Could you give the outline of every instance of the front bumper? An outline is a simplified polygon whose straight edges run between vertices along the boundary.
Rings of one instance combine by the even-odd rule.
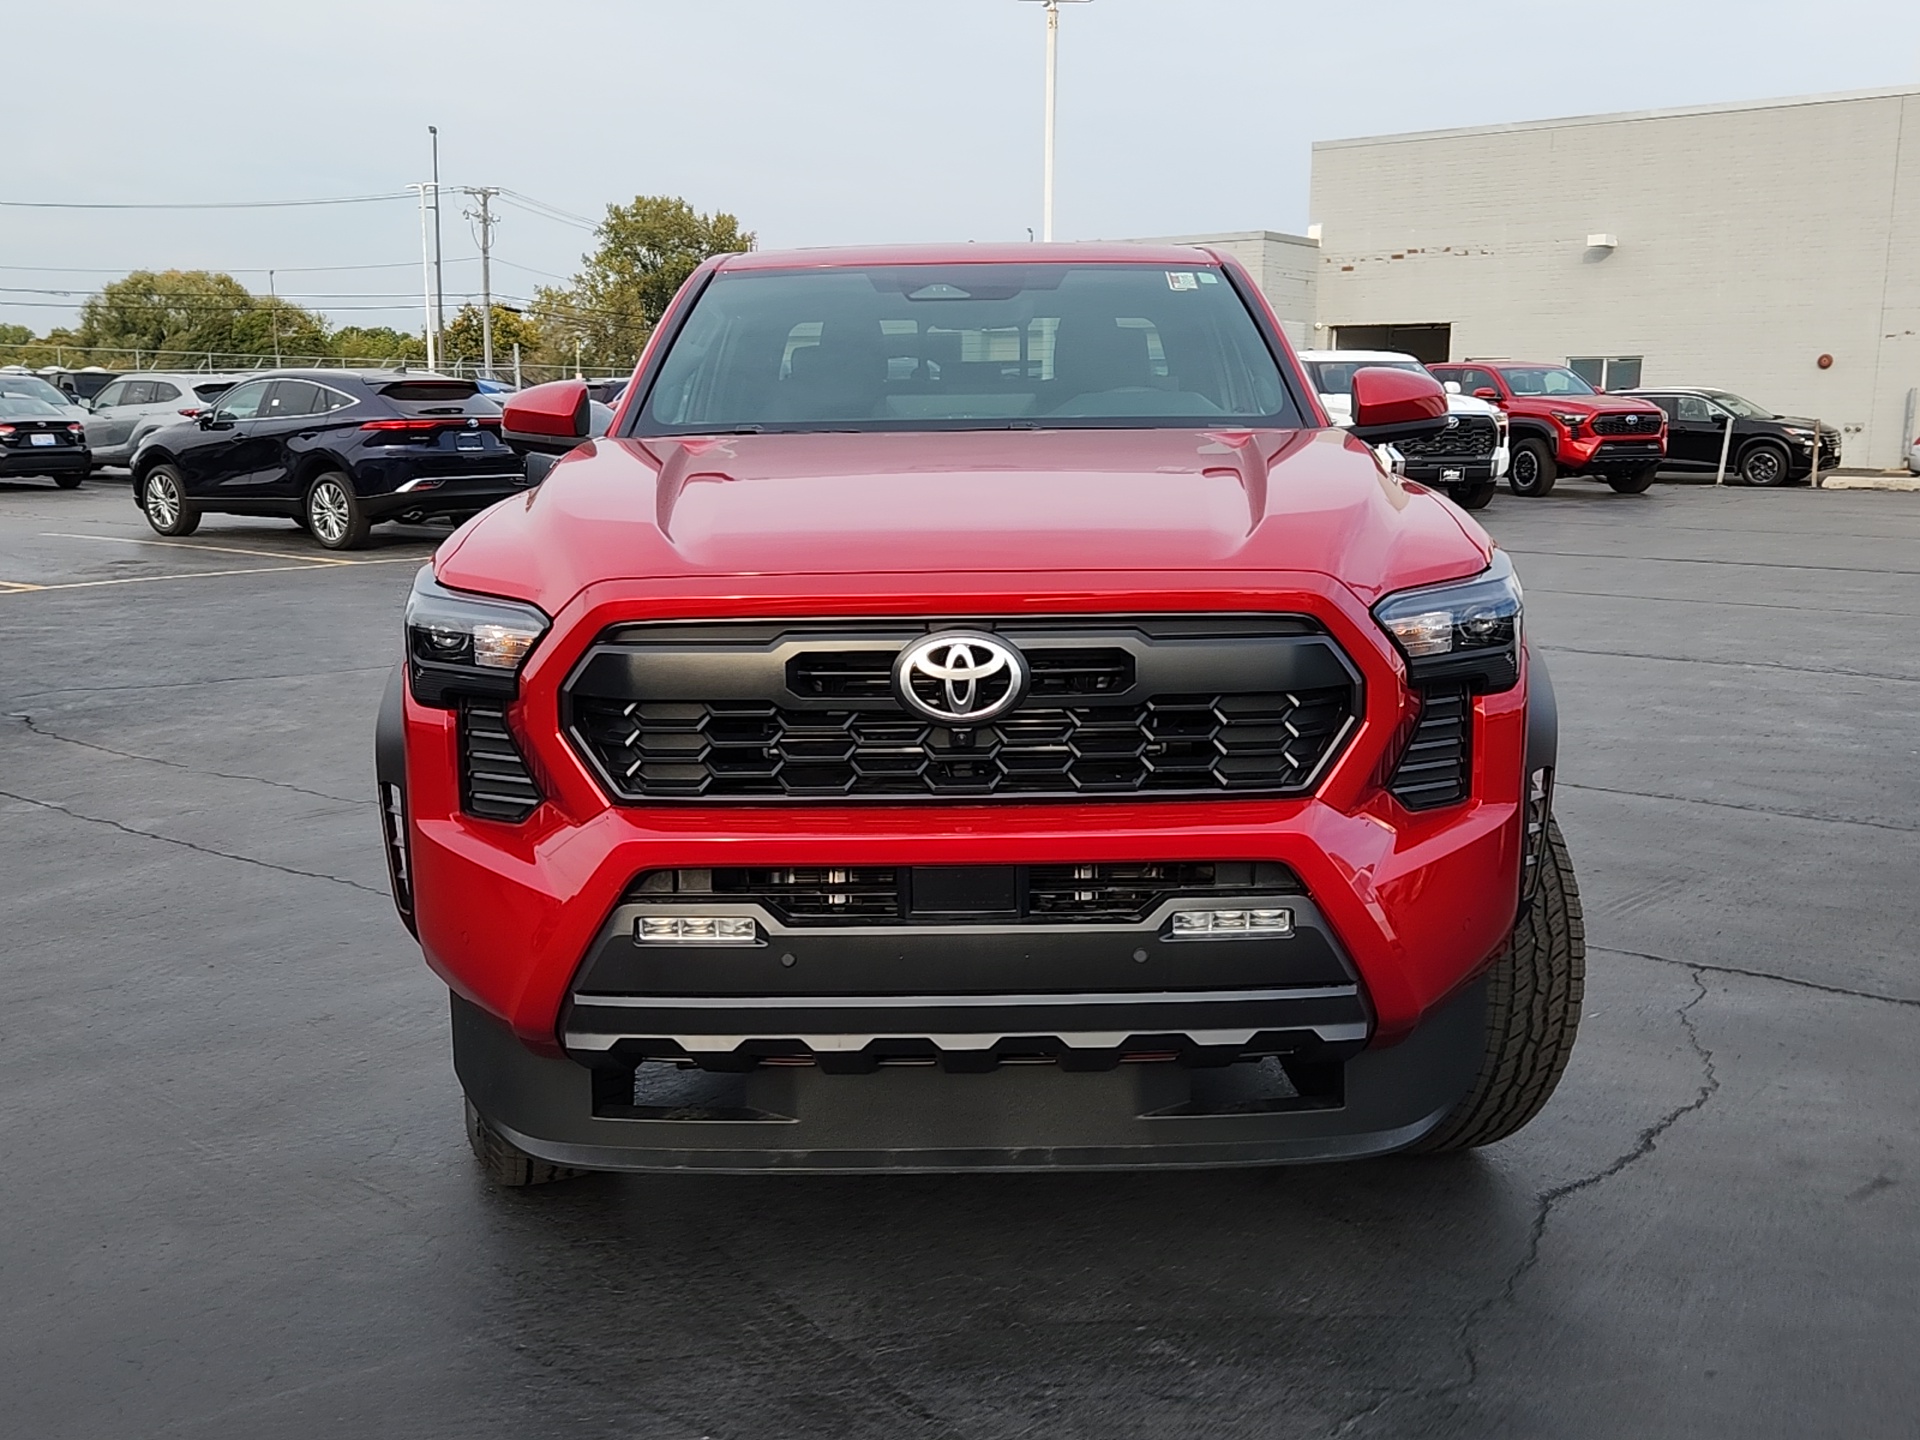
[[[1563,434],[1559,440],[1558,461],[1562,468],[1577,472],[1602,474],[1638,470],[1648,465],[1661,463],[1667,453],[1664,433],[1638,438],[1579,436],[1570,438]]]
[[[1397,1046],[1360,1053],[1305,1091],[1279,1079],[1277,1067],[1235,1066],[1205,1071],[1162,1060],[1085,1074],[1039,1065],[1008,1066],[989,1073],[954,1075],[926,1066],[896,1065],[865,1075],[838,1075],[815,1068],[771,1067],[736,1076],[645,1067],[642,1081],[610,1089],[606,1075],[565,1057],[536,1055],[488,1013],[455,995],[452,1002],[454,1066],[467,1096],[485,1119],[521,1150],[555,1163],[599,1170],[839,1172],[1217,1167],[1354,1159],[1404,1149],[1428,1134],[1465,1094],[1477,1074],[1484,1048],[1484,986],[1470,985]]]
[[[1366,680],[1366,708],[1351,740],[1308,796],[963,804],[615,805],[556,725],[560,685],[607,622],[631,620],[637,602],[555,618],[564,643],[536,651],[507,715],[545,798],[523,823],[483,820],[463,810],[457,715],[415,703],[396,673],[378,747],[383,802],[397,819],[396,895],[432,966],[454,991],[459,1072],[479,1111],[520,1147],[553,1161],[607,1168],[950,1168],[955,1165],[1230,1164],[1375,1153],[1413,1143],[1463,1091],[1481,1044],[1443,1023],[1510,933],[1518,898],[1532,719],[1551,741],[1551,705],[1529,704],[1533,659],[1515,690],[1473,697],[1470,798],[1433,811],[1408,811],[1384,787],[1413,718],[1397,662],[1365,612],[1329,584],[1314,609]],[[1182,976],[1152,936],[1032,928],[976,946],[984,930],[886,949],[884,930],[841,945],[819,933],[718,961],[697,982],[674,976],[632,943],[635,879],[654,871],[736,867],[939,867],[1167,864],[1276,864],[1296,879],[1297,947],[1238,973],[1223,960]],[[665,1129],[639,1097],[644,1086],[679,1074],[742,1087],[693,1130]],[[1222,1078],[1276,1072],[1275,1063],[1219,1065],[1245,1054],[1338,1080],[1308,1096],[1254,1095],[1215,1104]],[[1247,609],[1243,593],[1199,598],[1215,614]],[[742,1076],[715,1074],[729,1058],[768,1062]],[[732,618],[744,603],[733,595],[706,603]],[[998,594],[968,612],[1013,612]],[[870,1105],[877,1130],[863,1139],[856,1123]],[[1041,595],[1034,605],[1068,610],[1067,599]],[[1289,575],[1286,593],[1317,583]],[[652,1106],[680,1114],[685,1097]],[[599,969],[613,955],[628,973]]]
[[[1493,482],[1506,477],[1510,463],[1510,448],[1502,443],[1489,457],[1472,460],[1430,461],[1413,457],[1405,457],[1403,472],[1408,479],[1439,489]]]

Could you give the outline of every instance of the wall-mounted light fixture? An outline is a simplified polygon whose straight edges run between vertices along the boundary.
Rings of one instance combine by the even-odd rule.
[[[1617,235],[1609,233],[1596,233],[1587,235],[1586,244],[1589,249],[1595,249],[1611,251],[1617,249],[1619,243]]]

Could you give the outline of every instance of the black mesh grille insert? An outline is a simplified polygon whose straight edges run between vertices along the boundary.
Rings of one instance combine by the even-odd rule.
[[[1168,897],[1210,893],[1295,894],[1303,888],[1289,869],[1271,862],[1103,863],[968,867],[979,891],[1015,897],[1011,910],[994,909],[974,915],[944,907],[936,916],[916,911],[916,873],[913,867],[777,868],[745,867],[651,871],[641,876],[628,891],[627,901],[680,901],[700,897],[761,903],[786,925],[879,925],[915,923],[1131,923],[1141,921]]]
[[[1470,742],[1473,707],[1465,685],[1435,685],[1423,691],[1421,714],[1389,786],[1393,794],[1410,809],[1427,809],[1458,802],[1466,797],[1470,783]]]
[[[1458,422],[1454,428],[1443,430],[1429,437],[1396,443],[1398,448],[1408,459],[1486,459],[1492,456],[1498,444],[1498,426],[1490,415],[1466,415],[1454,417]]]
[[[1202,616],[1100,617],[984,622],[1019,650],[1031,673],[1025,699],[1010,712],[968,727],[930,720],[898,699],[892,671],[905,646],[940,626],[912,621],[666,623],[608,631],[565,685],[564,704],[569,737],[624,802],[1051,798],[1302,793],[1310,786],[1348,733],[1362,701],[1358,676],[1329,638],[1300,616]]]
[[[482,818],[518,822],[531,815],[543,798],[508,727],[502,707],[471,701],[462,703],[459,720],[460,767],[463,811]]]
[[[1609,436],[1642,436],[1650,438],[1657,436],[1663,418],[1657,413],[1600,413],[1592,419],[1592,430],[1596,435]]]

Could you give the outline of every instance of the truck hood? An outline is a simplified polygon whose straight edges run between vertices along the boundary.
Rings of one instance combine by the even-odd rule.
[[[1477,573],[1487,563],[1492,544],[1478,526],[1442,498],[1385,474],[1365,446],[1339,431],[1068,430],[890,434],[797,434],[588,442],[560,462],[537,490],[485,512],[453,535],[435,559],[438,579],[456,588],[526,599],[552,614],[596,581],[793,576],[795,594],[832,594],[827,576],[1169,572],[1319,572],[1342,580],[1367,602],[1388,591]]]

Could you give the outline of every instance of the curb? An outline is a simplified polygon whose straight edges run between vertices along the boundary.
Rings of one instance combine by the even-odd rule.
[[[1866,474],[1846,474],[1828,473],[1822,476],[1820,488],[1824,490],[1866,490],[1920,492],[1920,475],[1901,472],[1883,472]]]

